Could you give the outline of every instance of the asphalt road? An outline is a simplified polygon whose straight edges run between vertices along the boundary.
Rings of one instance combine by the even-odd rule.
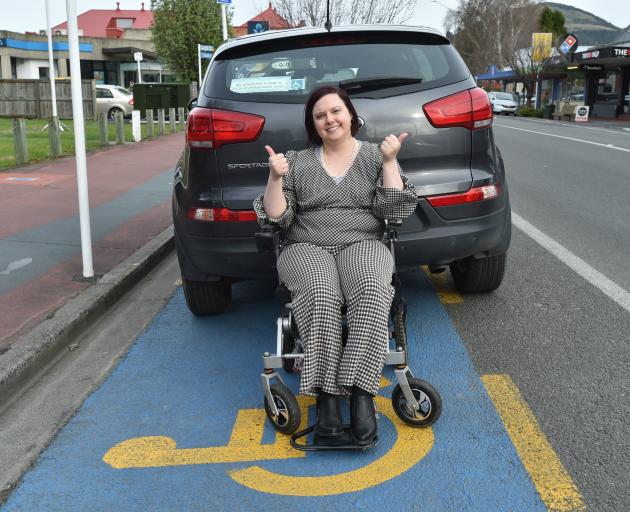
[[[467,296],[463,305],[446,306],[450,315],[469,351],[479,373],[507,373],[512,377],[557,453],[582,493],[590,511],[612,511],[630,510],[630,489],[628,485],[630,428],[630,312],[567,266],[568,252],[560,260],[519,229],[515,228],[509,255],[506,277],[498,292],[484,296]],[[603,129],[499,117],[495,121],[495,138],[505,160],[513,211],[625,290],[630,292],[630,223],[630,133]]]
[[[318,510],[338,508],[374,510],[541,510],[545,508],[520,460],[482,384],[483,376],[506,375],[512,380],[591,511],[616,512],[630,510],[629,400],[630,392],[630,312],[627,305],[630,275],[627,264],[630,240],[628,190],[630,135],[619,131],[499,117],[495,122],[495,136],[505,159],[515,225],[505,281],[494,294],[466,297],[456,303],[439,302],[428,278],[420,271],[404,276],[404,293],[410,304],[409,328],[413,371],[436,385],[444,399],[444,414],[431,430],[432,442],[418,438],[412,445],[429,451],[409,469],[400,469],[410,450],[388,467],[396,476],[363,490],[333,496],[336,486],[352,485],[354,472],[367,469],[392,454],[394,439],[407,431],[382,418],[377,451],[360,457],[335,456],[272,460],[256,459],[258,443],[247,443],[221,461],[203,459],[239,443],[236,415],[262,407],[258,378],[261,351],[272,349],[277,308],[268,283],[235,284],[234,307],[227,315],[198,319],[187,313],[180,288],[168,301],[177,274],[172,257],[153,278],[165,284],[158,289],[138,290],[135,300],[154,299],[134,316],[134,302],[123,304],[104,321],[103,334],[71,353],[76,362],[59,363],[46,395],[37,386],[27,392],[31,409],[42,408],[41,418],[32,411],[1,419],[1,430],[24,438],[0,454],[14,465],[38,452],[72,413],[80,398],[97,389],[62,430],[15,491],[7,488],[5,510],[105,510],[118,509],[221,510],[263,508]],[[154,446],[149,436],[169,436],[187,456],[185,465],[166,462],[150,460],[126,466],[109,451],[129,440],[137,440],[134,450]],[[284,473],[306,485],[323,477],[319,499],[282,491]],[[79,370],[82,350],[100,352],[102,368],[117,367],[101,386],[104,370]],[[252,461],[275,474],[272,489],[257,489],[264,481],[247,480]],[[531,238],[540,231],[554,243],[556,255]],[[138,339],[119,365],[117,358],[137,333]],[[262,444],[274,442],[268,428],[261,434]],[[116,346],[102,350],[108,336],[116,337]],[[166,301],[166,305],[146,330],[146,322]],[[145,317],[131,326],[130,316]],[[289,377],[288,384],[295,388],[297,379]]]

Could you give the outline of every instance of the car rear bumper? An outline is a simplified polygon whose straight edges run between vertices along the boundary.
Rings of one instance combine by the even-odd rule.
[[[506,200],[504,207],[488,215],[456,221],[447,221],[439,218],[437,214],[431,210],[430,229],[420,230],[411,222],[411,229],[405,227],[406,221],[399,231],[399,237],[396,246],[396,259],[397,267],[401,272],[424,264],[435,265],[444,265],[456,260],[471,256],[484,257],[506,252],[509,246],[511,235],[511,221],[509,204]],[[237,280],[275,277],[275,257],[274,253],[258,253],[253,234],[257,227],[252,223],[252,235],[236,237],[219,237],[203,234],[190,234],[190,230],[181,229],[175,219],[175,237],[181,271],[184,278],[195,281],[215,280],[221,277],[226,277]],[[183,218],[181,222],[191,222]]]

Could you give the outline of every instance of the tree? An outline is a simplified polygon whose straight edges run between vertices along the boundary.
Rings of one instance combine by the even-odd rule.
[[[151,7],[154,13],[154,19],[152,27],[152,39],[159,58],[169,69],[177,74],[180,79],[191,81],[198,81],[198,44],[208,44],[218,47],[222,41],[221,6],[212,0],[151,0]],[[228,10],[228,27],[232,15]]]
[[[333,25],[372,23],[402,23],[409,19],[416,4],[415,0],[330,0],[330,19]],[[327,0],[278,0],[273,3],[277,13],[285,19],[292,26],[297,26],[301,21],[305,21],[307,26],[324,26],[327,18]]]
[[[538,31],[539,18],[537,14],[539,7],[533,0],[460,0],[460,6],[446,17],[445,28],[453,34],[453,43],[464,59],[472,73],[476,75],[485,72],[490,65],[495,64],[500,68],[509,66],[526,89],[528,99],[537,75],[532,61],[531,40],[531,33]]]
[[[565,38],[568,32],[565,26],[565,19],[563,15],[560,11],[554,10],[545,5],[540,14],[539,21],[539,28],[541,32],[545,32],[552,33],[554,41]]]

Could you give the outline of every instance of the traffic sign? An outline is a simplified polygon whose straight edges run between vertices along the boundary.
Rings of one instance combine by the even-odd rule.
[[[230,5],[231,4],[231,0],[217,0],[217,3],[220,4]]]
[[[134,60],[137,62],[143,61],[143,56],[142,52],[134,52]]]

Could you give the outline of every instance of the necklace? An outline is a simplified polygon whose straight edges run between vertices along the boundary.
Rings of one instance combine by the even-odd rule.
[[[353,138],[353,146],[351,154],[344,168],[342,173],[337,175],[332,174],[327,170],[324,159],[324,151],[322,146],[320,149],[320,161],[323,167],[329,175],[335,178],[340,178],[346,175],[353,163],[358,153],[359,144],[357,140]]]

